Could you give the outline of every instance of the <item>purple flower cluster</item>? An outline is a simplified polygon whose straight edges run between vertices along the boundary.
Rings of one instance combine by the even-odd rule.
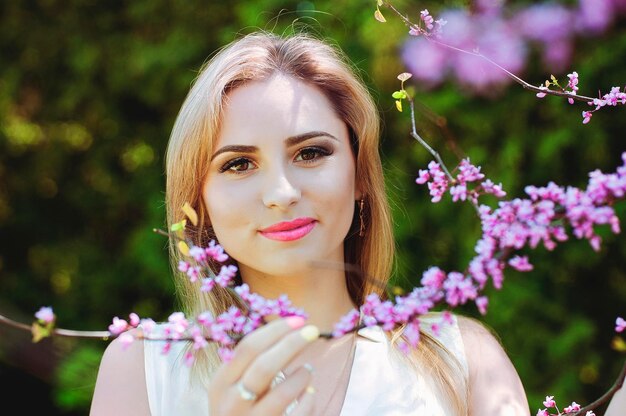
[[[166,340],[162,353],[168,353],[171,347],[171,342],[183,340],[192,341],[194,351],[206,347],[210,341],[220,344],[218,351],[222,360],[227,361],[232,357],[232,348],[240,338],[264,324],[267,316],[307,316],[303,311],[293,306],[288,298],[284,295],[275,300],[269,300],[251,292],[247,284],[243,284],[232,289],[245,306],[244,310],[232,306],[226,311],[215,317],[208,311],[202,312],[194,319],[189,319],[181,312],[174,312],[168,317],[168,321],[157,329],[153,320],[142,320],[134,313],[130,314],[130,323],[115,316],[108,332],[119,337],[124,346],[128,346],[135,338],[125,331],[141,325],[143,332],[141,336],[147,339]],[[209,292],[217,285],[230,289],[238,268],[233,265],[222,265],[219,273],[214,277],[209,277],[213,274],[209,266],[209,261],[223,263],[229,258],[221,246],[212,240],[206,248],[193,245],[186,253],[189,260],[180,260],[178,270],[186,274],[192,283],[199,282],[199,291]],[[193,361],[193,351],[188,351],[185,356],[185,362],[190,365]]]
[[[573,402],[568,406],[564,408],[562,413],[559,409],[553,396],[546,396],[546,398],[543,402],[544,407],[546,408],[538,410],[536,416],[558,416],[577,413],[581,410],[581,406],[577,403]],[[590,410],[585,413],[585,416],[596,416],[596,414]],[[550,413],[548,409],[554,409],[557,413]]]
[[[189,250],[189,255],[196,263],[195,265],[187,261],[180,260],[178,267],[179,271],[186,273],[192,283],[201,280],[201,285],[200,290],[203,292],[209,292],[217,284],[222,287],[228,287],[235,276],[237,272],[237,267],[232,265],[223,265],[217,276],[212,277],[212,273],[208,267],[208,262],[212,260],[221,263],[225,262],[229,257],[224,251],[222,247],[212,239],[208,247],[204,248],[193,245]]]
[[[590,173],[586,189],[582,190],[575,187],[561,187],[551,182],[545,187],[527,186],[525,191],[529,198],[500,201],[496,210],[484,204],[478,207],[482,228],[482,236],[475,246],[476,255],[470,263],[465,273],[455,272],[445,273],[437,268],[430,268],[422,277],[422,285],[431,289],[432,301],[436,303],[443,298],[449,306],[454,307],[473,299],[481,313],[486,313],[487,299],[479,295],[490,278],[495,288],[501,288],[504,276],[504,271],[507,266],[522,272],[533,270],[528,258],[514,253],[527,247],[533,249],[541,243],[547,250],[553,250],[558,243],[568,240],[566,228],[570,228],[574,237],[587,239],[595,251],[600,249],[601,240],[594,230],[596,225],[609,225],[614,233],[620,233],[620,223],[611,205],[617,200],[623,198],[626,191],[626,152],[622,156],[623,165],[614,173],[606,174],[597,170]],[[449,181],[439,165],[433,161],[428,166],[428,170],[420,170],[416,182],[420,184],[427,184],[433,201],[438,203],[448,189],[453,201],[470,200],[477,205],[480,194],[491,193],[499,197],[506,195],[501,186],[494,187],[475,166],[465,158],[458,167],[459,172],[453,181]],[[468,191],[467,183],[478,184]]]
[[[209,340],[219,344],[218,351],[222,360],[227,361],[232,357],[232,348],[240,338],[261,326],[265,323],[265,318],[269,316],[299,316],[306,317],[303,311],[294,307],[286,296],[282,296],[275,300],[268,300],[255,293],[251,293],[247,285],[243,284],[234,289],[246,306],[244,310],[233,306],[215,318],[208,310],[198,315],[195,320],[188,320],[181,312],[176,312],[170,316],[164,328],[164,337],[169,340],[191,339],[193,343],[193,349],[197,350],[207,346]],[[190,350],[184,360],[190,365],[194,357]],[[167,342],[164,353],[168,351],[171,344]]]
[[[582,114],[584,124],[587,124],[590,120],[594,112],[606,106],[616,106],[619,104],[623,105],[626,104],[626,87],[624,87],[624,91],[621,91],[620,87],[612,87],[610,93],[604,94],[601,98],[597,98],[587,104],[595,107],[595,109],[590,111],[583,111]]]
[[[502,287],[504,271],[507,266],[519,271],[529,271],[533,269],[527,257],[515,253],[525,248],[534,248],[541,244],[551,251],[558,243],[568,239],[566,228],[570,227],[574,236],[587,239],[595,250],[599,250],[601,241],[593,227],[607,223],[616,234],[620,231],[618,219],[611,205],[626,194],[626,152],[622,155],[623,165],[614,173],[606,174],[597,170],[589,174],[589,181],[585,190],[572,187],[563,188],[551,183],[544,187],[527,186],[525,191],[529,198],[500,201],[497,208],[477,204],[481,195],[490,194],[502,199],[506,194],[500,185],[495,185],[468,159],[464,159],[454,171],[456,176],[448,176],[437,162],[430,162],[427,170],[420,170],[416,182],[428,185],[433,202],[439,202],[448,191],[453,201],[470,201],[477,206],[482,226],[482,236],[475,246],[476,255],[464,272],[454,271],[446,272],[437,267],[431,267],[422,274],[420,285],[405,296],[397,296],[393,300],[381,300],[378,295],[370,294],[364,304],[343,316],[335,326],[330,336],[338,337],[362,327],[379,326],[386,332],[402,326],[404,338],[398,346],[406,352],[420,340],[420,318],[441,304],[453,308],[473,301],[482,315],[487,312],[488,298],[481,294],[489,281],[498,289]],[[173,313],[165,324],[159,326],[160,334],[154,333],[155,323],[148,319],[141,319],[134,313],[130,314],[129,321],[115,317],[109,328],[110,333],[119,337],[124,345],[130,344],[134,339],[127,331],[141,324],[144,338],[168,340],[162,352],[168,353],[172,341],[183,340],[192,341],[194,350],[206,347],[209,341],[218,342],[221,359],[228,361],[232,356],[232,349],[240,338],[264,324],[268,316],[306,316],[303,311],[294,307],[285,295],[271,301],[251,292],[247,284],[233,287],[233,280],[238,268],[224,264],[216,277],[210,277],[209,261],[225,262],[228,258],[221,246],[212,241],[207,248],[192,246],[186,254],[190,260],[180,262],[179,270],[187,275],[191,282],[199,282],[199,290],[210,291],[216,284],[233,291],[244,305],[243,309],[233,306],[215,318],[208,310],[189,320],[180,312]],[[450,312],[443,312],[440,322],[432,323],[430,329],[435,335],[443,325],[452,323]],[[626,330],[626,321],[619,317],[616,321],[616,332]],[[49,319],[50,313],[43,309],[37,314],[40,319]],[[190,364],[194,359],[191,350],[184,359]]]
[[[540,51],[544,66],[552,72],[563,72],[571,62],[577,36],[597,36],[607,31],[618,17],[626,13],[626,0],[579,0],[577,5],[569,7],[552,2],[525,6],[511,15],[503,13],[501,0],[479,0],[474,14],[457,8],[443,11],[439,20],[447,22],[445,30],[441,31],[441,25],[432,27],[437,36],[429,36],[429,31],[421,28],[422,23],[426,24],[426,29],[433,25],[433,19],[426,9],[420,13],[420,27],[410,29],[411,38],[403,46],[403,59],[410,71],[426,86],[436,86],[450,74],[461,83],[477,93],[492,93],[494,86],[503,85],[512,81],[504,71],[471,54],[458,53],[458,49],[479,52],[510,72],[521,73],[526,67],[529,49],[535,48]],[[451,46],[442,47],[438,43]]]
[[[487,194],[492,194],[499,198],[503,197],[507,194],[503,191],[501,184],[496,185],[489,179],[483,181],[485,175],[480,172],[481,167],[476,167],[469,162],[469,159],[463,159],[458,167],[458,173],[454,179],[448,178],[442,169],[439,163],[432,161],[429,164],[427,170],[419,170],[418,176],[416,180],[417,185],[427,183],[433,203],[439,202],[448,189],[454,201],[463,201],[468,200],[476,204],[480,195]],[[467,186],[472,183],[478,183],[474,188],[470,189]]]

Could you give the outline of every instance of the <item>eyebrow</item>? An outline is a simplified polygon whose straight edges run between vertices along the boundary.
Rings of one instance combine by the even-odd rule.
[[[319,137],[327,137],[339,141],[339,139],[333,135],[329,133],[322,131],[313,131],[289,137],[285,140],[285,144],[289,147],[291,147],[312,138]],[[211,157],[211,161],[221,154],[227,152],[250,153],[254,153],[258,151],[258,147],[254,146],[242,145],[228,145],[221,148],[214,153]]]

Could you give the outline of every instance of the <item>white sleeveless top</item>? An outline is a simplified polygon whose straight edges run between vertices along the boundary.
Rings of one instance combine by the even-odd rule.
[[[399,352],[391,347],[387,337],[380,327],[361,328],[358,334],[353,364],[343,405],[339,416],[446,416],[452,414],[450,404],[439,397],[424,377],[411,368],[398,356]],[[209,414],[208,394],[202,386],[190,383],[190,368],[185,365],[183,359],[185,343],[174,343],[166,356],[161,353],[164,343],[160,341],[144,342],[145,372],[149,405],[152,416],[191,416],[200,415],[205,416]],[[443,324],[437,339],[454,355],[461,365],[467,378],[468,369],[462,340],[456,318],[453,325]],[[423,331],[430,332],[430,324],[432,318],[422,318]]]

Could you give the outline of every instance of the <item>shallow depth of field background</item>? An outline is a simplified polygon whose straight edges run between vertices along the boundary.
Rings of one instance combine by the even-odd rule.
[[[394,283],[407,289],[417,284],[422,272],[432,264],[448,270],[465,268],[480,230],[476,214],[469,204],[430,203],[426,188],[415,185],[416,172],[430,161],[428,153],[409,137],[410,118],[397,112],[390,94],[400,86],[395,75],[407,70],[400,57],[407,29],[384,8],[387,24],[374,21],[375,0],[310,1],[270,0],[238,1],[135,1],[33,0],[0,3],[0,313],[29,324],[39,306],[53,306],[61,327],[89,330],[105,330],[113,316],[126,317],[130,311],[162,321],[176,308],[167,257],[166,240],[152,232],[153,227],[164,227],[164,151],[175,116],[200,66],[219,46],[257,28],[283,32],[307,30],[335,40],[353,60],[375,96],[383,118],[382,152],[394,216],[399,255]],[[551,253],[542,248],[530,253],[535,270],[529,273],[507,272],[502,291],[489,290],[491,305],[483,321],[496,331],[522,377],[534,415],[546,394],[555,395],[559,403],[586,403],[600,396],[613,382],[626,357],[611,348],[615,316],[626,316],[626,238],[603,229],[604,245],[598,254],[586,242],[573,239]],[[620,153],[625,150],[626,108],[609,108],[595,114],[590,124],[582,126],[580,113],[588,107],[551,97],[540,100],[515,84],[478,95],[450,80],[430,89],[409,81],[416,89],[418,129],[453,167],[459,154],[469,156],[495,183],[502,182],[510,197],[522,196],[525,184],[544,185],[551,180],[564,185],[585,186],[588,172],[597,168],[609,172],[621,164]],[[78,415],[88,411],[104,341],[54,339],[32,344],[28,333],[0,326],[0,382],[5,386],[2,393],[27,414]],[[622,15],[603,32],[575,37],[573,60],[564,70],[552,71],[542,66],[538,51],[529,50],[529,63],[521,75],[536,86],[553,73],[562,81],[574,69],[580,74],[580,94],[592,95],[626,83],[626,19]],[[394,2],[415,20],[426,6],[435,17],[446,7],[469,5],[467,1],[404,1]],[[472,305],[458,312],[477,316]],[[621,219],[626,218],[626,207],[616,206]],[[507,2],[512,8],[530,3]],[[574,6],[578,1],[561,1],[563,5]]]

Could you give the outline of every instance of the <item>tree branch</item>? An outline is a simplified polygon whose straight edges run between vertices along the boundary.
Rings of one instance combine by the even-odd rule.
[[[466,54],[483,59],[504,72],[510,79],[519,84],[525,89],[540,93],[568,98],[586,103],[591,102],[595,99],[587,96],[572,94],[565,92],[557,91],[546,88],[540,88],[529,83],[511,72],[483,54],[477,51],[470,51],[456,47],[440,41],[433,39],[430,33],[424,30],[418,25],[414,23],[404,15],[390,3],[384,0],[383,5],[395,13],[409,29],[413,29],[425,37],[424,38],[430,42],[457,52]]]
[[[626,375],[626,361],[617,379],[611,388],[604,394],[600,398],[580,409],[574,416],[585,416],[586,412],[594,409],[608,402],[614,395],[624,384],[625,379]]]

